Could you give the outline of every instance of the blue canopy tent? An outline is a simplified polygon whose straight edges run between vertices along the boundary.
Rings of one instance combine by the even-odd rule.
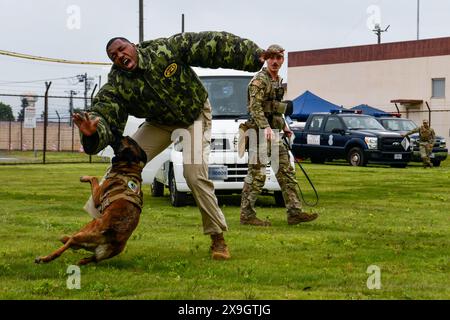
[[[381,117],[384,116],[392,116],[392,114],[376,108],[370,106],[366,104],[362,104],[349,109],[352,110],[361,110],[363,114],[364,114]]]
[[[336,110],[340,110],[345,109],[330,102],[323,99],[307,90],[304,93],[293,100],[293,113],[289,118],[295,119],[299,121],[306,121],[309,115],[314,112],[328,112]]]

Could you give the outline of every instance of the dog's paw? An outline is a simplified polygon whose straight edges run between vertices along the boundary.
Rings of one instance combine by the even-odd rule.
[[[41,257],[36,257],[38,258],[35,258],[34,262],[37,264],[41,263],[42,260]]]

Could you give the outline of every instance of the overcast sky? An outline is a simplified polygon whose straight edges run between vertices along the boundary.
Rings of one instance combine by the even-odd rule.
[[[266,0],[231,0],[225,1],[203,0],[144,0],[144,39],[150,39],[169,36],[181,31],[181,14],[185,13],[185,31],[204,31],[208,30],[227,31],[254,41],[262,48],[274,43],[282,44],[288,52],[376,43],[376,36],[368,27],[378,20],[383,28],[390,26],[389,30],[381,36],[383,42],[415,40],[417,35],[417,0],[286,0],[282,1]],[[104,46],[112,36],[124,36],[134,42],[138,42],[138,0],[0,0],[0,29],[1,35],[0,50],[5,50],[46,57],[86,61],[108,62]],[[0,55],[0,93],[15,93],[34,92],[43,95],[45,82],[19,83],[11,82],[72,77],[86,73],[98,83],[100,75],[103,85],[110,67],[68,65],[19,59]],[[450,36],[450,0],[420,0],[420,39]],[[82,85],[75,78],[54,80],[50,92],[54,95],[66,95],[68,90],[77,90],[83,95]],[[20,103],[19,98],[0,97],[0,101],[13,105],[16,116]],[[64,113],[68,101],[54,101]],[[281,73],[287,83],[287,61]]]

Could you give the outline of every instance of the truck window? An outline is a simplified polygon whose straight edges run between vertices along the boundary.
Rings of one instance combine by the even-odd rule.
[[[324,119],[324,116],[322,115],[317,115],[312,117],[311,122],[309,128],[310,131],[320,131],[321,126]]]
[[[409,131],[417,127],[417,125],[411,120],[393,119],[389,119],[387,120],[382,120],[382,122],[383,126],[389,130],[396,131]]]
[[[238,118],[247,115],[247,88],[251,78],[246,76],[215,76],[213,77],[205,76],[200,78],[208,93],[208,98],[212,107],[212,114],[213,118]]]
[[[330,132],[334,129],[344,129],[342,124],[340,120],[336,117],[330,116],[327,121],[325,127],[324,131],[326,132]]]
[[[385,130],[383,126],[374,118],[370,116],[346,116],[341,118],[343,119],[343,120],[348,129],[358,130],[364,129],[368,129]]]

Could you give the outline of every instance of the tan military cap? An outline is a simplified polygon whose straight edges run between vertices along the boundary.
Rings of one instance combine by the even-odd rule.
[[[269,46],[265,52],[269,55],[274,54],[284,56],[284,53],[285,49],[279,45],[275,44],[273,44]]]

